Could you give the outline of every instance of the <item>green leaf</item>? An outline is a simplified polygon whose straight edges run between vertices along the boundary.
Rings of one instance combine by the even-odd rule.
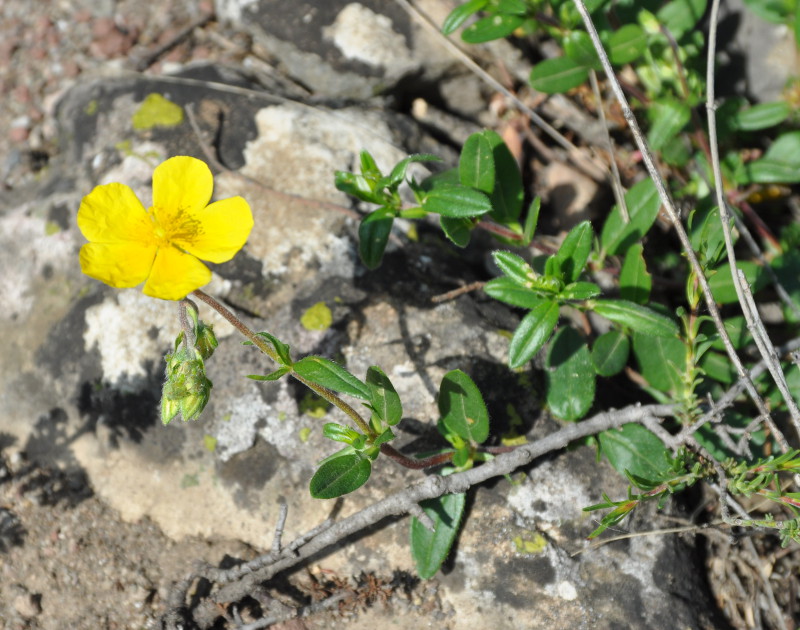
[[[558,295],[559,299],[566,300],[588,300],[601,294],[601,291],[598,285],[588,282],[576,282],[566,286]]]
[[[335,187],[346,194],[350,195],[367,202],[381,205],[389,200],[389,196],[383,190],[376,190],[377,182],[368,180],[365,176],[343,171],[335,171],[334,178]]]
[[[495,165],[492,147],[488,137],[482,131],[470,135],[464,144],[460,153],[458,169],[461,184],[477,189],[487,194],[492,194],[495,184]]]
[[[541,199],[537,196],[532,201],[528,209],[528,211],[523,228],[523,244],[528,245],[533,239],[538,222],[541,204]]]
[[[737,380],[738,376],[737,372],[728,356],[719,352],[709,351],[703,355],[699,363],[707,378],[727,385],[731,385]]]
[[[800,183],[800,131],[794,131],[783,134],[777,138],[767,150],[762,158],[745,165],[745,170],[747,181],[742,183],[784,183],[789,184]]]
[[[716,206],[712,208],[702,208],[694,210],[690,214],[688,222],[690,241],[694,250],[701,254],[701,259],[704,266],[714,265],[722,255],[724,251],[724,233],[719,214],[719,210]]]
[[[587,305],[598,314],[614,322],[627,327],[636,332],[648,335],[671,337],[676,336],[679,331],[677,324],[671,319],[641,305],[624,300],[603,299]]]
[[[530,83],[534,89],[547,94],[563,93],[584,83],[588,77],[588,68],[578,64],[568,57],[559,57],[540,62],[534,66],[530,74]]]
[[[370,405],[374,413],[383,421],[390,426],[394,426],[401,420],[403,411],[400,398],[387,375],[378,366],[372,366],[367,370],[366,383],[371,392]]]
[[[730,124],[733,129],[743,131],[756,131],[772,127],[781,123],[788,117],[791,112],[789,104],[784,101],[779,101],[775,102],[759,104],[749,108],[741,110],[734,115],[730,120]]]
[[[585,31],[579,30],[574,30],[567,35],[562,41],[562,45],[565,55],[578,65],[601,71],[602,67],[590,37]]]
[[[408,167],[413,163],[433,161],[441,161],[440,157],[430,154],[413,154],[400,161],[393,169],[388,177],[380,181],[380,185],[392,189],[396,189],[405,177]]]
[[[291,367],[287,366],[284,366],[266,375],[247,375],[247,378],[258,381],[275,381],[279,379],[283,376],[291,371]]]
[[[440,419],[447,431],[459,436],[464,440],[480,444],[487,439],[489,431],[489,422],[488,413],[480,391],[469,376],[461,370],[452,370],[443,377],[438,397],[438,407],[441,415]]]
[[[647,232],[655,221],[661,204],[655,185],[650,179],[646,178],[632,187],[625,196],[626,205],[628,210],[630,221],[626,223],[619,207],[615,206],[604,224],[600,238],[602,249],[610,255],[615,255],[625,251],[633,244],[639,241]]]
[[[491,202],[485,194],[473,189],[462,186],[451,186],[443,185],[432,190],[424,197],[421,206],[427,211],[449,217],[470,217],[479,216],[492,210]]]
[[[371,400],[370,388],[337,363],[323,357],[311,355],[304,358],[293,364],[293,369],[295,373],[307,380],[336,392],[344,393],[365,400]]]
[[[484,8],[488,4],[489,0],[470,0],[453,9],[444,20],[441,31],[444,35],[448,35],[452,33],[466,21],[471,16]]]
[[[666,99],[652,103],[647,111],[650,122],[650,128],[648,134],[648,140],[653,151],[660,151],[684,128],[691,118],[691,110],[686,103]],[[679,0],[671,0],[674,2]]]
[[[274,348],[282,365],[291,365],[290,346],[282,342],[268,332],[259,332],[255,335],[268,341]],[[243,345],[253,345],[252,342],[246,341]]]
[[[322,499],[336,498],[352,492],[362,486],[369,479],[371,472],[371,461],[358,453],[353,453],[325,461],[315,473],[310,482],[310,493],[313,498]]]
[[[483,287],[485,292],[491,297],[497,300],[511,305],[528,309],[532,309],[545,300],[536,293],[520,285],[509,277],[500,277],[488,281]]]
[[[527,0],[497,0],[497,11],[502,14],[523,15],[527,15],[530,9]]]
[[[521,257],[511,252],[500,250],[492,251],[492,256],[495,263],[504,274],[520,285],[525,286],[529,285],[537,276],[537,275],[528,263]]]
[[[323,425],[323,436],[328,439],[352,445],[360,438],[363,442],[364,436],[351,428],[337,423],[328,422]]]
[[[392,229],[394,217],[389,210],[378,210],[365,216],[359,224],[359,253],[362,261],[367,268],[374,269],[380,265]]]
[[[671,34],[676,40],[680,40],[685,34],[693,30],[705,13],[707,0],[674,0],[664,5],[656,14],[663,25]]]
[[[630,343],[627,336],[618,331],[609,331],[596,339],[591,352],[591,359],[597,374],[601,376],[608,377],[612,376],[620,372],[626,365],[628,360],[630,348]]]
[[[524,23],[524,17],[515,15],[501,14],[495,14],[480,19],[472,24],[462,31],[462,40],[467,43],[476,44],[503,38],[509,35],[516,29]]]
[[[577,281],[587,262],[593,244],[593,230],[589,221],[583,221],[571,229],[565,238],[555,256],[562,274],[565,283],[570,284]]]
[[[678,337],[659,337],[646,334],[633,334],[633,350],[640,367],[641,374],[654,389],[664,392],[678,392],[682,389],[681,375],[685,372],[686,358],[686,346]]]
[[[509,364],[511,368],[518,368],[534,357],[549,339],[558,321],[559,311],[559,303],[552,301],[544,301],[533,308],[522,320],[513,335],[509,347]]]
[[[360,159],[360,164],[361,174],[369,180],[374,181],[378,180],[382,175],[382,174],[374,159],[368,151],[362,150],[359,155]]]
[[[709,276],[709,285],[716,302],[720,304],[736,303],[738,299],[729,263],[725,263],[716,269],[716,273]],[[756,263],[748,261],[737,262],[737,267],[743,271],[749,285],[754,294],[768,284],[769,277],[763,268]]]
[[[420,503],[421,507],[434,523],[434,532],[429,531],[415,516],[411,519],[410,534],[410,541],[412,556],[415,562],[419,576],[423,579],[429,579],[435,575],[447,557],[458,532],[464,511],[466,495],[462,493],[458,493],[427,500]]]
[[[622,65],[635,61],[644,53],[647,48],[647,36],[643,29],[638,25],[634,24],[626,24],[611,34],[607,47],[609,56],[613,65]]]
[[[493,157],[495,174],[495,182],[490,198],[492,205],[491,216],[502,225],[518,220],[521,212],[524,194],[522,179],[517,162],[500,135],[492,130],[483,130],[482,134],[491,148]]]
[[[643,248],[641,244],[634,244],[627,251],[620,273],[619,281],[620,295],[623,299],[643,305],[648,302],[652,285],[652,279],[647,270],[643,255]]]
[[[472,229],[474,225],[473,221],[469,218],[457,217],[452,217],[440,216],[440,225],[447,238],[457,246],[462,248],[467,246],[470,240]]]
[[[578,420],[588,412],[594,400],[596,376],[595,371],[586,342],[577,331],[570,327],[564,327],[555,336],[546,357],[546,371],[548,383],[547,394],[547,403],[552,413],[558,418],[569,421]]]
[[[651,480],[663,479],[670,469],[668,457],[669,453],[662,443],[654,434],[644,427],[638,424],[625,424],[620,429],[604,431],[598,435],[601,451],[617,471],[623,474],[629,473],[639,477]]]

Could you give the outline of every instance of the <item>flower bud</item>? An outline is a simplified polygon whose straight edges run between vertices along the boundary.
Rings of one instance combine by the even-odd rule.
[[[162,391],[161,411],[162,423],[166,425],[179,413],[184,421],[196,419],[209,401],[212,384],[205,374],[204,362],[198,350],[181,348],[172,353],[168,353],[165,358],[166,364],[166,378]]]
[[[198,351],[203,359],[206,360],[211,357],[218,345],[218,341],[214,332],[212,326],[206,324],[199,320],[196,330],[196,338],[195,347]]]

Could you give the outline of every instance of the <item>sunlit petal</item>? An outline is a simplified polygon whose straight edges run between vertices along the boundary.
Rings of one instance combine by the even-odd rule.
[[[87,240],[99,243],[117,243],[134,241],[145,242],[152,242],[152,222],[145,209],[130,187],[119,183],[111,183],[95,187],[83,200],[78,211],[77,222],[79,228]]]
[[[196,258],[173,247],[159,249],[149,277],[144,287],[143,291],[146,295],[167,300],[180,300],[196,289],[208,283],[211,279],[211,271]]]
[[[202,227],[200,231],[191,239],[172,239],[175,244],[201,259],[216,263],[228,261],[241,249],[247,240],[253,226],[253,217],[248,203],[239,196],[218,201],[208,206],[194,215]]]
[[[144,281],[148,277],[156,255],[156,247],[133,242],[125,243],[88,243],[81,248],[80,255],[80,262],[83,273],[116,288],[127,288],[136,286]]]
[[[170,223],[180,216],[193,214],[203,209],[209,203],[213,189],[213,177],[211,171],[203,161],[187,156],[177,156],[167,160],[155,168],[153,175],[153,212],[163,225]]]

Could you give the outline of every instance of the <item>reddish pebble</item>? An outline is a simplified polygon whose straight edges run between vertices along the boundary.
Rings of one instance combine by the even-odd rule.
[[[92,35],[97,38],[106,36],[116,30],[116,27],[113,19],[108,17],[102,17],[94,20],[92,24]]]
[[[80,68],[78,64],[73,59],[69,59],[62,62],[62,69],[63,75],[67,77],[72,78],[76,77],[80,72]]]
[[[73,19],[76,23],[84,23],[89,22],[92,18],[92,14],[90,10],[86,9],[83,9],[78,11],[74,14]]]
[[[23,85],[19,85],[13,89],[11,93],[14,100],[20,103],[29,103],[31,100],[31,95],[30,90],[27,86]]]
[[[8,136],[9,140],[14,143],[20,143],[24,142],[28,139],[30,131],[27,127],[12,127],[9,131]]]

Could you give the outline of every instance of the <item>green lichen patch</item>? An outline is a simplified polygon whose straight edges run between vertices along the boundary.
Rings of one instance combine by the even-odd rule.
[[[157,127],[173,127],[182,123],[184,116],[183,109],[178,105],[170,101],[163,96],[157,93],[152,93],[147,96],[138,109],[132,116],[132,125],[135,130],[140,131],[147,130]]]
[[[328,329],[332,324],[332,313],[329,307],[323,302],[318,302],[306,310],[301,317],[300,322],[305,329],[310,331],[315,330],[319,331]]]

